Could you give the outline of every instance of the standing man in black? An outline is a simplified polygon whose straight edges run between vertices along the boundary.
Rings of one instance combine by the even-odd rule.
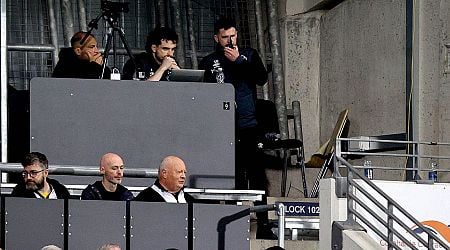
[[[239,48],[237,42],[238,34],[235,21],[227,18],[221,18],[215,22],[214,33],[215,31],[214,39],[216,43],[216,50],[201,61],[199,68],[205,70],[205,81],[221,83],[231,83],[235,89],[236,115],[236,189],[248,189],[267,190],[267,178],[264,169],[258,161],[261,157],[257,157],[257,137],[258,133],[256,115],[256,100],[257,96],[256,89],[256,85],[263,86],[267,81],[267,72],[260,57],[255,49],[251,48]],[[258,213],[258,225],[257,238],[273,238],[268,225],[267,213]]]

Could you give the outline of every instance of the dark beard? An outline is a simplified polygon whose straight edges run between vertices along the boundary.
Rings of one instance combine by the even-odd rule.
[[[224,48],[220,43],[216,43],[216,52],[218,52],[220,54],[224,54]]]
[[[42,179],[34,181],[26,182],[25,185],[26,183],[26,188],[27,190],[36,191],[41,190],[44,186],[44,180],[42,177]]]

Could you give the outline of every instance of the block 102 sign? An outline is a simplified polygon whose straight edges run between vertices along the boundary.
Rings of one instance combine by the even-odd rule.
[[[310,216],[319,216],[320,212],[319,203],[317,202],[281,202],[285,207],[285,216],[293,217]]]

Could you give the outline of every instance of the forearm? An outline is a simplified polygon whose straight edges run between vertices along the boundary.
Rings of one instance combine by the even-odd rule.
[[[154,74],[147,79],[149,81],[160,81],[166,70],[166,69],[162,68],[164,67],[159,67]]]

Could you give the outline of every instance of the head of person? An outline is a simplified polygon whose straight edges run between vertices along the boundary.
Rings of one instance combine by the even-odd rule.
[[[221,17],[215,22],[214,27],[214,33],[215,31],[214,39],[217,44],[222,48],[227,46],[231,43],[234,48],[237,44],[237,36],[238,38],[237,32],[236,23],[233,19],[224,17]]]
[[[121,183],[123,178],[124,164],[122,158],[118,155],[114,153],[107,153],[101,157],[100,162],[100,171],[103,176],[102,182],[103,180],[104,184],[106,182],[110,184],[116,185]]]
[[[147,36],[146,45],[146,51],[154,56],[156,61],[161,64],[165,57],[174,57],[175,49],[177,45],[178,37],[177,33],[173,29],[165,27],[157,27]]]
[[[48,162],[47,158],[44,154],[37,152],[33,152],[26,154],[21,163],[24,169],[22,173],[22,176],[24,180],[27,190],[36,191],[42,190],[47,180],[48,174]]]
[[[121,250],[120,245],[116,244],[106,244],[102,246],[97,250]]]
[[[85,36],[86,36],[87,32],[80,31],[76,33],[75,33],[71,39],[71,46],[74,52],[79,59],[84,60],[91,61],[95,61],[97,57],[98,57],[100,53],[97,46],[97,42],[95,38],[92,34],[89,34],[85,40],[82,45],[81,42]]]
[[[183,187],[185,183],[186,179],[186,168],[185,164],[181,158],[174,156],[166,156],[162,161],[159,168],[158,175],[158,179],[160,184],[171,193],[175,193],[180,191]]]
[[[42,248],[40,249],[43,250],[62,250],[61,248],[55,245],[49,245],[45,246]]]

